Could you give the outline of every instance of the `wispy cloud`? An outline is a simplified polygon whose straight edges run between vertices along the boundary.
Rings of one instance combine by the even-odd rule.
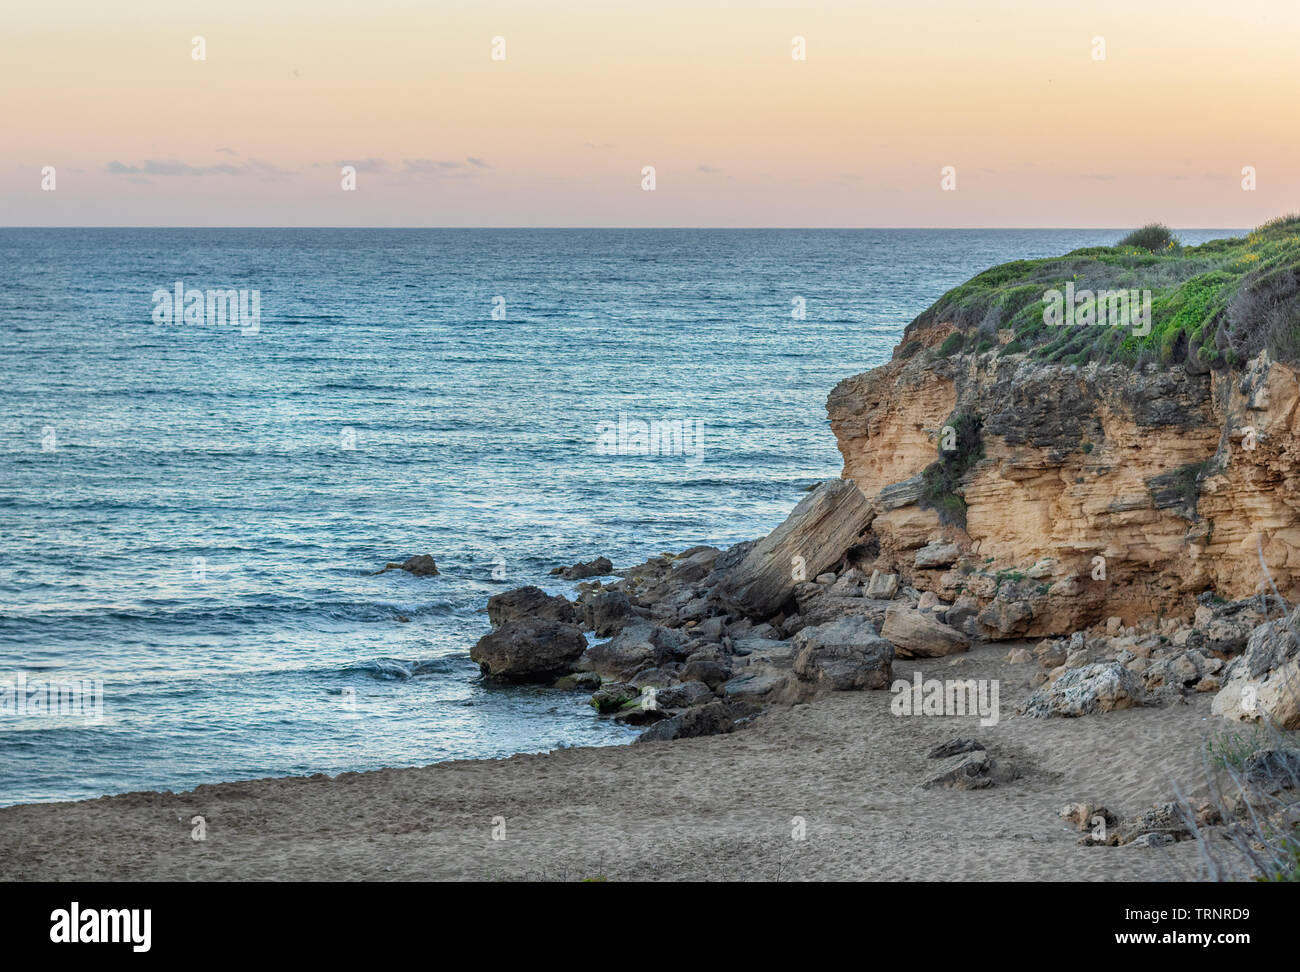
[[[387,161],[381,158],[366,158],[355,160],[341,160],[334,163],[339,167],[350,165],[354,167],[358,173],[376,173],[388,171],[388,165]]]
[[[105,169],[111,174],[120,175],[137,175],[170,177],[181,176],[204,176],[218,174],[236,176],[244,174],[244,170],[236,166],[228,164],[206,165],[197,166],[177,161],[146,160],[141,165],[129,165],[116,160],[108,162]]]
[[[405,167],[404,172],[415,174],[434,174],[448,170],[463,168],[463,163],[455,161],[424,159],[407,159],[402,161]]]
[[[109,174],[133,177],[133,181],[145,177],[203,177],[216,175],[238,177],[248,176],[263,181],[278,181],[297,175],[296,171],[282,168],[274,164],[260,159],[251,158],[239,163],[194,164],[173,160],[147,160],[138,164],[129,164],[114,160],[107,163],[105,169]],[[238,152],[232,149],[217,149],[219,153],[238,156]]]

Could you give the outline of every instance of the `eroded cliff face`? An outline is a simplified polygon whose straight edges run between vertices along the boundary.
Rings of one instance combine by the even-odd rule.
[[[939,326],[907,336],[926,346],[920,351],[839,383],[828,398],[828,414],[845,462],[843,477],[855,481],[874,507],[871,542],[859,550],[862,567],[897,572],[916,589],[978,600],[980,623],[991,637],[1057,636],[1117,615],[1127,624],[1156,615],[1191,616],[1197,594],[1210,589],[1226,598],[1243,598],[1267,586],[1259,561],[1259,547],[1283,596],[1300,596],[1300,374],[1262,355],[1235,371],[1108,365],[1066,366],[1017,355],[967,354],[939,357],[933,352],[952,328]],[[961,415],[976,420],[980,450],[946,504],[922,474],[941,454],[943,429]]]

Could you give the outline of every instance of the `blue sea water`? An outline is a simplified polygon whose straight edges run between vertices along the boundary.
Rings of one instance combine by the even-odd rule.
[[[697,543],[725,545],[770,531],[813,482],[839,474],[840,459],[825,419],[824,398],[838,380],[886,361],[906,324],[944,291],[992,264],[1115,241],[1121,230],[975,231],[0,229],[0,678],[84,677],[104,680],[104,720],[0,713],[0,804],[71,799],[270,775],[328,773],[630,741],[632,733],[594,715],[582,693],[482,684],[467,651],[488,626],[482,609],[489,594],[529,583],[572,594],[548,569],[605,554],[621,567]],[[154,323],[152,294],[181,280],[187,288],[259,290],[261,329]],[[608,455],[597,449],[598,429],[620,418],[702,422],[700,455]],[[374,572],[386,562],[427,551],[437,559],[440,577]],[[1236,231],[1188,231],[1183,239],[1197,243]]]

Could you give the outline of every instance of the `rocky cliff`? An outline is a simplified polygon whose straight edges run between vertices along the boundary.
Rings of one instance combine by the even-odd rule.
[[[842,381],[828,397],[828,414],[844,460],[843,478],[854,480],[874,508],[859,567],[900,574],[906,584],[950,598],[975,597],[981,626],[993,638],[1061,635],[1117,615],[1128,625],[1148,616],[1191,616],[1201,591],[1234,600],[1267,589],[1259,551],[1283,597],[1296,601],[1300,587],[1300,372],[1263,351],[1239,367],[1208,368],[1196,362],[1068,364],[1005,349],[1014,336],[1002,330],[998,346],[979,352],[941,353],[955,330],[951,323],[934,322],[910,329],[889,364]]]

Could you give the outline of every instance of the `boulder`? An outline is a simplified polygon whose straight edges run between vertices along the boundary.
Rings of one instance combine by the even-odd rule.
[[[730,670],[719,661],[708,659],[688,660],[681,674],[682,681],[694,681],[704,684],[711,690],[716,690],[731,677]]]
[[[589,704],[600,713],[607,713],[616,711],[637,698],[640,694],[640,690],[626,683],[616,682],[603,684],[592,696]]]
[[[880,635],[894,645],[895,657],[903,659],[938,657],[960,653],[969,650],[970,641],[964,634],[940,621],[931,615],[901,603],[894,603],[886,612]]]
[[[726,682],[721,688],[722,693],[728,700],[752,701],[761,702],[774,695],[779,699],[784,697],[790,686],[791,676],[787,671],[767,665],[753,665]]]
[[[792,598],[795,585],[836,565],[870,523],[874,512],[870,504],[852,480],[832,480],[820,485],[800,502],[785,521],[766,537],[758,541],[741,561],[727,570],[715,591],[721,602],[735,612],[756,618],[767,618],[776,613]]]
[[[811,683],[816,691],[839,691],[888,688],[892,681],[893,644],[876,634],[869,619],[862,616],[851,616],[825,624],[802,629],[793,639],[796,650],[792,670],[801,680]]]
[[[839,596],[828,593],[813,596],[800,601],[798,621],[789,618],[784,628],[792,634],[796,633],[800,628],[824,624],[843,617],[859,615],[869,618],[878,632],[886,611],[892,602],[863,596]]]
[[[650,687],[659,688],[677,684],[680,680],[678,673],[678,666],[666,665],[662,667],[644,668],[638,672],[630,679],[630,683],[643,691]]]
[[[1222,688],[1212,701],[1212,712],[1224,718],[1241,721],[1257,721],[1264,715],[1277,727],[1287,730],[1300,729],[1300,637],[1292,633],[1285,620],[1276,620],[1257,626],[1247,639],[1245,651],[1228,666],[1222,679]]]
[[[374,573],[381,574],[390,570],[400,569],[417,576],[435,576],[439,574],[434,558],[429,554],[413,555],[403,562],[389,562],[380,570]]]
[[[1144,672],[1145,687],[1150,690],[1165,686],[1179,689],[1183,689],[1195,685],[1205,673],[1205,658],[1196,651],[1187,651],[1174,656],[1156,660]]]
[[[1058,816],[1074,826],[1078,832],[1090,832],[1097,828],[1099,824],[1106,830],[1118,827],[1118,818],[1103,806],[1085,801],[1067,805],[1058,812]]]
[[[592,645],[583,654],[577,665],[580,670],[594,671],[607,678],[627,681],[643,669],[660,667],[673,661],[676,649],[685,645],[685,636],[678,630],[666,628],[641,621],[627,625],[609,641]]]
[[[864,593],[865,597],[883,600],[891,600],[897,592],[899,584],[899,579],[897,574],[874,570],[868,582]]]
[[[632,726],[646,725],[665,720],[669,718],[669,714],[646,698],[627,705],[618,711],[614,717],[615,721],[621,724]]]
[[[526,618],[545,619],[572,624],[577,620],[573,604],[561,595],[550,596],[536,586],[526,586],[495,595],[488,599],[487,609],[489,620],[493,627],[498,627],[508,622]]]
[[[721,701],[716,700],[703,705],[695,706],[656,724],[641,734],[634,742],[640,743],[706,736],[732,732],[735,727],[735,720],[729,707]]]
[[[598,637],[606,638],[618,634],[634,616],[631,601],[623,592],[615,590],[598,590],[582,596],[577,603],[576,609],[578,620],[582,627],[592,631]]]
[[[1026,715],[1039,718],[1056,717],[1076,717],[1094,713],[1137,707],[1145,704],[1145,691],[1140,677],[1117,662],[1104,662],[1067,670],[1029,697],[1021,711]]]
[[[977,619],[979,624],[993,632],[996,637],[1005,638],[1024,630],[1033,617],[1033,608],[1027,600],[1019,599],[1005,599],[999,597],[987,605],[979,614]]]
[[[968,595],[961,595],[944,614],[943,619],[949,626],[967,633],[976,623],[975,619],[979,612],[979,603],[977,599]]]
[[[569,567],[559,567],[550,571],[551,575],[558,576],[568,580],[576,580],[596,576],[604,576],[612,574],[613,570],[612,562],[608,558],[601,556],[589,562],[575,564]]]
[[[1118,845],[1135,844],[1148,835],[1160,835],[1166,839],[1146,843],[1153,846],[1159,843],[1185,839],[1191,836],[1191,831],[1183,814],[1175,804],[1170,802],[1146,810],[1130,818],[1122,819],[1113,838]]]
[[[591,692],[600,688],[601,680],[597,674],[589,672],[576,672],[561,676],[554,683],[554,688],[565,690],[579,690]]]
[[[928,543],[915,553],[914,566],[918,569],[929,569],[947,567],[951,566],[959,557],[959,549],[955,543],[935,540]]]
[[[400,565],[401,569],[418,576],[435,576],[439,574],[434,558],[429,554],[411,556]]]
[[[655,700],[660,708],[671,710],[685,709],[712,701],[715,696],[707,685],[699,681],[688,681],[656,690]]]
[[[508,621],[479,640],[469,654],[485,676],[501,681],[551,681],[558,675],[568,672],[586,648],[586,638],[576,625],[548,619],[525,618],[514,621]]]
[[[829,595],[837,597],[856,598],[862,596],[862,577],[856,569],[851,568],[836,579],[827,592]]]
[[[721,554],[719,549],[711,546],[699,545],[688,549],[673,557],[666,581],[671,585],[692,585],[703,581],[713,570]]]
[[[719,642],[727,630],[724,617],[711,617],[692,627],[689,632],[693,638],[702,639],[715,643]]]
[[[948,759],[937,772],[921,784],[922,789],[944,788],[958,790],[970,790],[987,788],[995,784],[987,774],[991,761],[986,751],[981,749],[953,756]]]
[[[978,751],[983,751],[987,748],[977,740],[965,738],[953,738],[934,747],[926,753],[926,758],[933,759],[944,759],[963,754]]]

